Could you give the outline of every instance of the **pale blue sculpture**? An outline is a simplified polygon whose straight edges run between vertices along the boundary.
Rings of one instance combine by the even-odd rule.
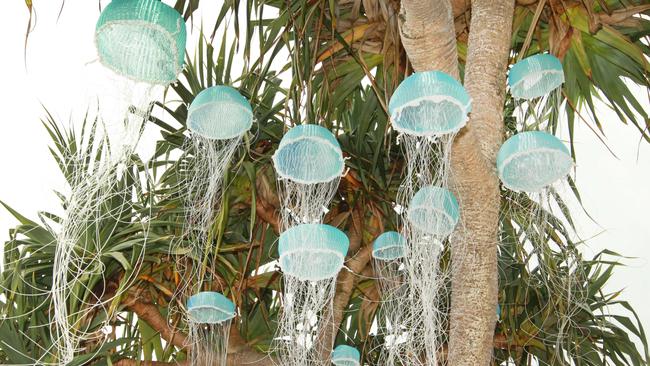
[[[211,324],[219,324],[230,320],[236,316],[235,304],[227,298],[218,292],[205,291],[207,292],[200,292],[190,297],[187,301],[187,309],[189,320],[194,323]]]
[[[394,231],[385,232],[375,239],[372,250],[372,254],[375,259],[385,261],[389,261],[401,258],[403,257],[406,243],[406,239],[400,234]]]
[[[250,104],[247,99],[240,94],[237,90],[231,87],[221,85],[208,88],[200,92],[195,98],[188,109],[187,126],[189,130],[209,139],[218,140],[232,139],[241,136],[251,128],[253,121],[253,112]]]
[[[516,134],[507,140],[501,147],[497,156],[497,169],[499,177],[504,185],[509,189],[520,192],[537,192],[568,175],[574,164],[569,150],[561,141],[551,134],[540,131],[529,131]]]
[[[335,277],[342,267],[349,247],[349,240],[343,232],[332,226],[323,224],[302,224],[288,229],[280,235],[278,248],[280,265],[284,273],[304,281],[316,281]]]
[[[290,180],[297,183],[308,184],[323,183],[331,181],[341,176],[344,169],[344,162],[340,146],[334,135],[329,130],[317,125],[307,124],[295,126],[286,133],[282,139],[276,152],[272,157],[276,171],[281,178]]]
[[[422,136],[439,136],[456,132],[465,125],[471,108],[471,99],[462,85],[455,79],[449,75],[439,71],[416,72],[403,80],[394,93],[389,102],[389,112],[394,129],[407,135]]]
[[[331,358],[332,364],[339,366],[360,366],[360,352],[356,348],[346,345],[339,345],[333,350]]]
[[[183,66],[186,40],[186,30],[184,20],[176,10],[158,0],[113,0],[102,12],[96,25],[95,40],[101,63],[118,74],[133,80],[154,84],[166,85],[175,81]]]
[[[410,202],[407,213],[407,219],[416,229],[428,234],[436,235],[440,237],[446,236],[452,233],[459,219],[459,205],[454,195],[448,190],[444,188],[436,186],[424,186],[414,195]]]
[[[541,97],[548,94],[563,84],[565,80],[562,64],[559,59],[552,55],[548,54],[539,54],[525,58],[513,65],[509,72],[508,78],[508,82],[512,96],[517,99],[529,100]]]

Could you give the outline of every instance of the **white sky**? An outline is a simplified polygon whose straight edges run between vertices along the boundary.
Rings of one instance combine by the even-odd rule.
[[[23,1],[5,1],[0,17],[0,44],[3,50],[0,65],[6,76],[0,88],[0,108],[3,133],[0,137],[0,199],[33,220],[38,210],[60,212],[59,202],[52,189],[64,190],[64,182],[48,150],[50,139],[39,120],[45,115],[41,104],[47,107],[59,121],[79,121],[85,112],[89,101],[88,63],[96,59],[93,41],[93,32],[98,13],[97,2],[92,0],[68,0],[58,23],[56,17],[61,1],[35,0],[35,7],[39,9],[35,31],[30,35],[26,69],[23,58],[24,36],[28,15]],[[639,142],[639,134],[634,127],[621,125],[615,114],[603,108],[601,114],[608,143],[620,160],[614,158],[583,123],[576,124],[577,174],[576,179],[586,208],[599,225],[590,221],[574,203],[571,207],[582,238],[587,239],[591,255],[606,248],[637,259],[626,260],[627,267],[619,267],[607,288],[612,291],[625,288],[622,298],[629,300],[641,316],[646,332],[650,331],[650,293],[646,284],[650,277],[650,219],[650,144]],[[8,229],[18,223],[4,210],[0,208],[0,242],[8,240]],[[149,130],[142,139],[138,150],[150,155],[158,134]],[[196,39],[199,32],[195,30],[189,40]],[[638,88],[637,95],[644,96],[646,91]],[[650,106],[646,98],[643,102],[649,111]],[[210,14],[214,14],[215,5],[211,5]]]

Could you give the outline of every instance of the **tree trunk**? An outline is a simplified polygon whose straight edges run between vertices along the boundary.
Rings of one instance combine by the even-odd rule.
[[[495,167],[496,153],[502,140],[505,81],[510,45],[514,0],[473,0],[472,7],[465,86],[473,100],[472,112],[469,123],[457,136],[452,149],[452,184],[460,204],[462,219],[462,228],[452,244],[452,296],[448,361],[449,365],[490,365],[492,353],[498,288],[497,255],[499,212],[500,203],[499,182]],[[447,0],[406,0],[401,3],[400,27],[403,44],[415,71],[440,70],[458,78],[458,64],[451,2]]]

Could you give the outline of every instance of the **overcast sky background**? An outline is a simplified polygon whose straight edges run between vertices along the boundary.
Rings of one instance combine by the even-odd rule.
[[[60,18],[55,17],[62,1],[34,0],[37,11],[36,26],[29,39],[26,68],[24,61],[24,35],[29,15],[23,1],[4,1],[0,24],[1,68],[6,75],[0,87],[0,103],[2,130],[0,137],[0,199],[27,217],[35,219],[37,211],[51,211],[61,213],[58,200],[52,190],[65,190],[63,179],[47,148],[51,141],[40,121],[44,114],[42,105],[47,107],[58,121],[80,122],[89,105],[89,64],[97,58],[93,42],[93,31],[99,12],[96,0],[67,0]],[[650,330],[650,292],[648,286],[650,272],[650,144],[639,141],[639,133],[634,127],[621,124],[614,113],[600,106],[607,142],[618,157],[614,158],[584,123],[577,122],[575,133],[577,156],[576,179],[585,207],[598,224],[592,222],[572,199],[570,204],[581,237],[588,240],[588,257],[606,248],[637,259],[624,260],[627,266],[618,268],[607,288],[611,291],[625,289],[621,297],[630,301],[641,317],[646,331]],[[138,149],[145,158],[151,155],[158,133],[151,129],[145,132]],[[9,228],[18,222],[4,210],[0,209],[0,242],[7,241]],[[646,90],[639,88],[635,91],[643,104],[650,110]],[[214,16],[218,1],[198,13]],[[195,24],[189,36],[190,43],[197,40],[199,24]],[[559,136],[566,139],[568,135],[565,130]]]

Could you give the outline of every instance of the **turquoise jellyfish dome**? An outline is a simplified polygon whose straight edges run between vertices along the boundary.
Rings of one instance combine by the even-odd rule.
[[[454,195],[448,190],[444,188],[436,186],[424,186],[414,195],[410,202],[407,212],[407,218],[409,222],[419,230],[425,233],[440,236],[446,236],[452,233],[459,219],[459,205]]]
[[[497,155],[497,169],[499,177],[505,186],[512,190],[520,192],[536,192],[568,175],[573,166],[573,162],[569,150],[561,141],[551,134],[540,131],[530,131],[516,134],[507,140],[501,147]]]
[[[195,323],[216,324],[222,323],[235,317],[236,313],[235,306],[228,298],[217,292],[200,292],[190,297],[187,301],[187,309],[190,321]]]
[[[182,68],[185,51],[186,35],[185,24],[180,14],[171,7],[158,0],[113,0],[102,12],[96,25],[95,40],[100,62],[108,68],[119,74],[136,81],[165,85],[175,81]]]
[[[562,64],[559,59],[552,55],[548,54],[538,54],[522,60],[513,65],[509,72],[508,81],[513,98],[529,100],[546,95],[563,84],[565,80]]]
[[[359,351],[355,348],[347,345],[338,345],[333,351],[331,357],[332,364],[339,366],[360,366],[360,355]]]
[[[335,277],[342,267],[349,245],[349,240],[343,232],[332,226],[323,224],[301,224],[285,231],[280,235],[278,248],[280,265],[284,273],[302,280],[316,281]]]
[[[394,93],[389,102],[389,112],[393,127],[398,131],[409,135],[424,136],[436,136],[456,132],[464,126],[471,110],[471,100],[465,89],[456,79],[445,73],[437,71],[428,71],[426,72],[417,72],[403,80]]]
[[[398,259],[404,257],[404,248],[406,244],[406,240],[400,233],[393,231],[385,232],[375,239],[372,249],[372,254],[375,259],[387,261]]]
[[[237,90],[231,87],[221,85],[208,88],[200,92],[191,103],[188,109],[187,126],[193,132],[210,139],[220,140],[231,139],[242,135],[249,130],[253,122],[253,112],[250,104],[247,99],[240,94]]]
[[[308,184],[329,182],[343,174],[344,168],[344,161],[339,143],[334,135],[327,129],[317,125],[308,124],[295,126],[285,134],[280,142],[279,146],[272,158],[276,171],[281,178],[288,179],[297,183]]]

